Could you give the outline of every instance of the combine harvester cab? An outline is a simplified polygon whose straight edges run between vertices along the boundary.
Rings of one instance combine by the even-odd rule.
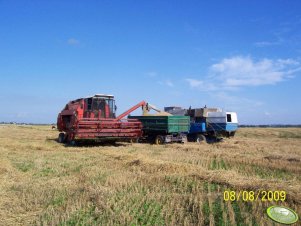
[[[93,96],[74,100],[68,103],[58,116],[57,121],[57,127],[60,132],[58,139],[59,142],[64,143],[64,142],[73,143],[77,140],[89,140],[112,141],[114,142],[120,140],[136,140],[142,136],[142,126],[141,122],[135,119],[121,119],[134,110],[131,109],[120,116],[116,117],[115,112],[116,109],[114,97],[113,95],[98,94]]]

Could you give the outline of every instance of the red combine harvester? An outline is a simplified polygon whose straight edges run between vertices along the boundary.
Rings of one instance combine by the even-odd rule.
[[[139,107],[147,104],[143,101],[117,117],[115,115],[116,107],[114,97],[113,95],[98,94],[93,96],[74,100],[68,103],[58,116],[57,123],[57,127],[60,132],[58,139],[60,143],[68,142],[69,143],[75,143],[76,140],[87,140],[89,139],[105,141],[132,140],[138,140],[142,135],[142,125],[140,121],[136,119],[122,119],[126,116]]]

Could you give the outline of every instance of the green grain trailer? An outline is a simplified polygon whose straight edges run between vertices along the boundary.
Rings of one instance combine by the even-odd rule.
[[[190,120],[189,116],[130,116],[127,118],[133,119],[137,119],[142,122],[143,128],[143,135],[142,140],[150,142],[155,142],[156,144],[160,144],[172,142],[187,142],[187,134],[189,130],[190,126]]]

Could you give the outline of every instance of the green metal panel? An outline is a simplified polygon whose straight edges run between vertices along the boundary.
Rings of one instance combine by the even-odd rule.
[[[168,127],[169,133],[178,132],[187,132],[189,131],[190,123],[190,117],[188,116],[167,116],[168,118]]]
[[[189,116],[130,116],[127,118],[137,119],[141,121],[143,125],[143,130],[148,133],[158,133],[163,134],[174,133],[189,132],[190,120]]]

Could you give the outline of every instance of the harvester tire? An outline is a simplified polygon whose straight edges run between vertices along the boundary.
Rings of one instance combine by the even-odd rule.
[[[64,143],[66,139],[64,138],[66,138],[64,133],[60,133],[58,137],[58,142],[60,143]]]
[[[194,140],[198,143],[202,143],[206,142],[206,137],[205,136],[201,134],[197,134],[196,136],[196,140]]]
[[[164,142],[164,137],[160,135],[157,135],[155,139],[155,144],[158,145],[162,145]]]
[[[128,141],[131,143],[139,143],[139,138],[132,138]]]
[[[71,140],[69,143],[69,146],[75,146],[76,145],[76,141],[75,140]]]

